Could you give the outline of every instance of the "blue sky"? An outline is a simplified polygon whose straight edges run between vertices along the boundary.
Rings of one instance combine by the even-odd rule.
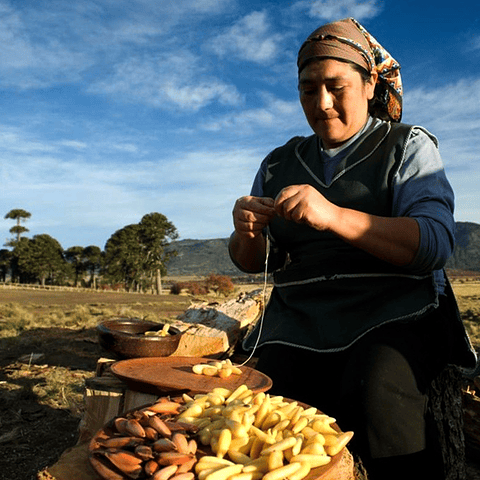
[[[479,185],[480,173],[480,8],[471,2],[344,0],[279,1],[225,0],[0,0],[0,238],[4,244],[14,223],[2,217],[13,208],[22,208],[33,215],[25,224],[29,236],[46,233],[57,239],[65,249],[75,245],[104,247],[106,241],[117,230],[151,212],[164,213],[177,228],[181,239],[203,239],[229,236],[232,229],[231,211],[236,198],[248,193],[260,161],[272,149],[296,135],[311,134],[297,99],[295,58],[299,47],[309,33],[327,21],[353,16],[401,63],[405,89],[403,121],[424,126],[438,137],[447,172],[456,193],[456,220],[480,223]]]

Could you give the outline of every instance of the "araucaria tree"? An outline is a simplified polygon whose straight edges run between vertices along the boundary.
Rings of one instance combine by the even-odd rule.
[[[179,237],[175,226],[162,214],[158,213],[151,213],[142,217],[140,224],[140,242],[143,248],[143,270],[147,277],[151,279],[154,284],[158,294],[162,293],[162,285],[161,280],[163,275],[167,274],[166,264],[170,258],[177,253],[174,251],[166,251],[167,244]]]
[[[151,213],[144,216],[138,224],[127,225],[113,234],[107,242],[105,248],[104,266],[106,276],[112,281],[124,283],[127,290],[143,291],[154,288],[159,294],[162,290],[161,281],[162,275],[167,274],[166,264],[171,256],[176,255],[175,251],[166,249],[170,242],[179,237],[176,228],[162,213]]]
[[[22,234],[30,231],[20,223],[31,217],[31,213],[26,211],[22,209],[13,209],[6,214],[4,218],[7,219],[11,219],[16,220],[17,224],[9,230],[12,234],[16,236],[16,242],[19,242]],[[15,242],[10,242],[13,243]]]
[[[32,283],[38,281],[43,285],[47,284],[47,280],[50,284],[61,284],[66,276],[67,264],[65,260],[62,247],[57,240],[46,234],[35,235],[32,239],[22,238],[16,244],[12,253],[13,259],[13,268],[21,283]]]

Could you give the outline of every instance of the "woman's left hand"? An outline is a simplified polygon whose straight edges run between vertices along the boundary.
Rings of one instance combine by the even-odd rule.
[[[328,230],[348,243],[392,264],[400,266],[408,266],[413,260],[418,250],[420,241],[420,234],[419,227],[415,219],[407,217],[385,217],[372,215],[367,213],[337,206],[329,201],[311,185],[293,185],[284,188],[275,199],[274,207],[277,214],[282,217],[293,222],[306,224],[315,229],[321,231]]]
[[[310,185],[294,185],[286,187],[277,195],[274,206],[277,214],[286,219],[298,223],[303,223],[318,230],[325,230],[330,229],[336,218],[338,207],[333,204],[324,197],[320,192]]]

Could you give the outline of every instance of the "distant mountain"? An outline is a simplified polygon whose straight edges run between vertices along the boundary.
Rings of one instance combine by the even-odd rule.
[[[190,239],[172,242],[170,248],[177,251],[178,255],[172,258],[167,265],[168,276],[208,275],[212,273],[224,275],[235,276],[243,275],[241,271],[231,262],[228,250],[228,238],[216,238],[218,239],[200,240],[194,240]]]
[[[480,225],[475,223],[465,222],[457,222],[456,227],[456,244],[454,253],[447,263],[446,267],[452,269],[472,271],[480,271]]]
[[[241,276],[245,275],[231,262],[228,252],[228,238],[216,238],[218,239],[195,240],[190,239],[173,242],[170,247],[178,252],[177,256],[172,258],[168,264],[168,275],[172,276],[205,275],[212,273],[233,276]],[[445,266],[450,269],[469,271],[480,271],[480,224],[464,222],[457,222],[456,245],[454,253]]]

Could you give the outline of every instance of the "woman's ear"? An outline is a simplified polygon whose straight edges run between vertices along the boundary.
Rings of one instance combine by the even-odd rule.
[[[368,100],[372,100],[374,97],[374,92],[378,77],[378,73],[376,70],[372,70],[370,78],[366,83],[365,86],[367,90],[367,92],[366,90]]]

